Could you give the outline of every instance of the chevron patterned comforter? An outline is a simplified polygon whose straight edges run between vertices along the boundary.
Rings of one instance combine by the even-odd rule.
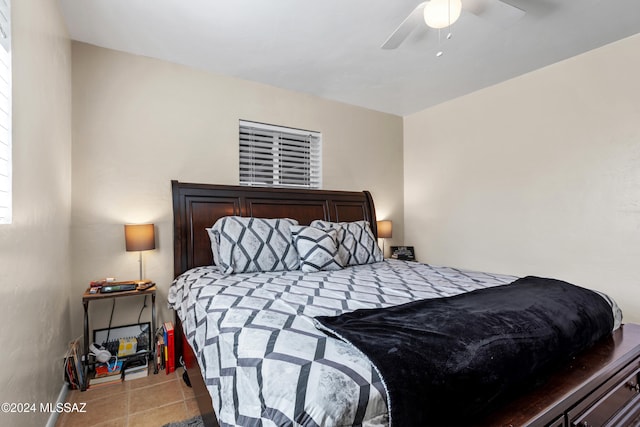
[[[509,283],[516,278],[509,276],[472,272],[395,260],[387,260],[377,263],[350,267],[337,271],[310,273],[291,271],[221,275],[216,267],[198,267],[179,276],[170,287],[169,304],[179,314],[187,338],[196,354],[221,425],[265,425],[335,426],[358,425],[386,425],[388,421],[385,391],[380,379],[368,361],[352,347],[317,330],[313,321],[314,316],[332,316],[362,308],[386,307],[420,299],[450,296],[477,289]]]

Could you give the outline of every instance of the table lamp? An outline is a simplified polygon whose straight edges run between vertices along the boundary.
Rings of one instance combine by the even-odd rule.
[[[140,280],[142,282],[143,276],[142,251],[155,249],[155,241],[154,224],[128,224],[124,226],[125,233],[126,251],[139,251],[139,258]]]
[[[383,220],[381,221],[377,221],[377,225],[378,237],[382,239],[383,246],[382,247],[383,257],[385,253],[384,244],[384,239],[392,237],[392,220]]]

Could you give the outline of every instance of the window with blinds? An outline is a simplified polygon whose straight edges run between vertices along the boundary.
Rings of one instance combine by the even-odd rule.
[[[240,179],[240,185],[250,185],[276,187],[321,188],[321,133],[240,120],[239,129]]]
[[[11,38],[10,11],[10,0],[0,0],[0,120],[0,224],[10,224],[12,220],[12,198],[11,191],[12,187],[11,130]]]

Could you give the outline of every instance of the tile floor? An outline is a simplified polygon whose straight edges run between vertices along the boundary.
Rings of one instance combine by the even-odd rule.
[[[70,390],[67,396],[67,402],[76,403],[86,403],[85,413],[62,413],[56,422],[56,427],[94,426],[99,427],[160,427],[167,423],[184,420],[200,414],[199,413],[192,389],[186,386],[182,379],[182,368],[169,375],[162,371],[155,375],[151,372],[147,377],[81,392],[77,390]]]

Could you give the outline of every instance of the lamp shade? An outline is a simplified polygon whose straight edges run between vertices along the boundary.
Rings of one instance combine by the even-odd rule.
[[[378,238],[391,238],[392,236],[392,221],[390,220],[384,220],[380,221],[377,221],[377,224]]]
[[[137,224],[133,225],[124,225],[125,233],[126,251],[142,251],[155,249],[155,241],[154,224]]]

